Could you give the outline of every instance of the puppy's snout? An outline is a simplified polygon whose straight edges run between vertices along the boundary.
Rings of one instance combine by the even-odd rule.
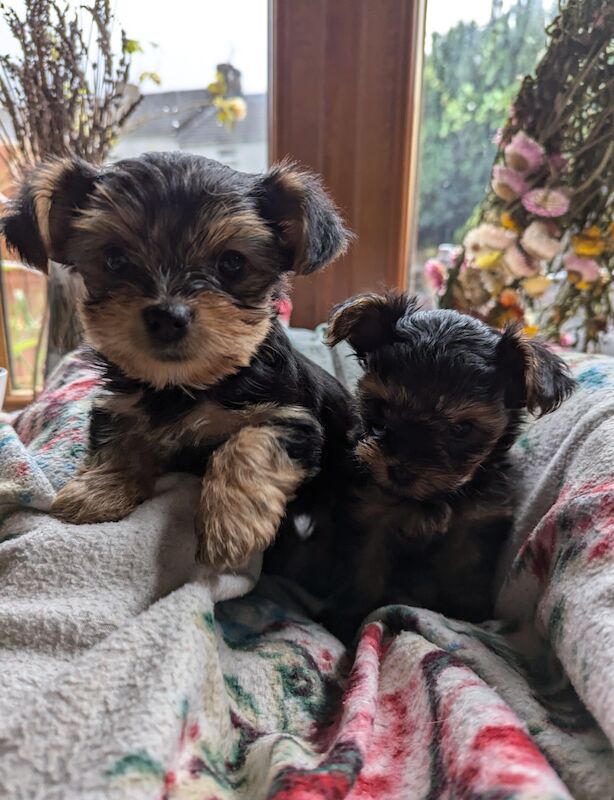
[[[145,325],[149,334],[153,341],[159,344],[170,344],[178,341],[186,335],[191,321],[191,311],[186,305],[179,303],[165,303],[148,306],[142,313]]]

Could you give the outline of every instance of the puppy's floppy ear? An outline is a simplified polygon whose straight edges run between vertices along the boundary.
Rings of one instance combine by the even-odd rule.
[[[554,353],[540,339],[528,338],[523,334],[518,324],[506,327],[497,346],[498,363],[503,375],[505,388],[505,404],[511,408],[526,408],[533,413],[538,411],[543,415],[558,408],[572,393],[576,385],[564,361]]]
[[[71,235],[75,216],[78,210],[84,206],[100,174],[94,167],[77,158],[67,158],[43,163],[31,170],[24,179],[15,197],[9,202],[6,212],[0,219],[0,230],[4,235],[9,246],[17,251],[25,262],[46,272],[48,259],[66,263],[66,247]]]
[[[397,324],[399,320],[412,314],[418,307],[417,299],[400,292],[389,292],[385,294],[368,293],[358,294],[335,307],[331,313],[328,323],[327,342],[330,347],[345,339],[360,357],[362,357],[385,344],[393,342],[396,338]]]
[[[270,171],[258,180],[255,187],[255,195],[260,213],[265,220],[271,224],[278,236],[282,247],[288,254],[290,270],[302,275],[307,275],[321,268],[346,251],[351,236],[333,202],[327,194],[318,176],[286,161],[272,167]]]

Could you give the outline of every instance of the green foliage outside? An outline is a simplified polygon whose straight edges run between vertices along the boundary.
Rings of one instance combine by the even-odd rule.
[[[425,59],[423,120],[421,134],[419,249],[434,247],[443,242],[457,242],[476,205],[482,200],[489,181],[492,164],[496,149],[493,138],[508,116],[509,108],[520,86],[519,78],[534,70],[546,41],[544,29],[551,15],[544,7],[544,0],[519,0],[504,13],[499,0],[493,0],[491,19],[484,27],[462,21],[443,35],[433,34],[431,51]]]

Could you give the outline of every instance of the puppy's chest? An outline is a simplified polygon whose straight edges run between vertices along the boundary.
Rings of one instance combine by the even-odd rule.
[[[193,398],[170,395],[166,398],[154,398],[156,402],[139,391],[129,395],[107,395],[99,401],[98,408],[110,415],[116,422],[119,432],[139,439],[159,457],[167,459],[185,456],[189,459],[206,457],[211,450],[243,427],[263,417],[262,409],[251,406],[244,409],[228,408],[204,396]]]
[[[446,514],[436,503],[431,507],[396,498],[375,490],[364,493],[356,507],[355,518],[359,516],[364,538],[359,559],[360,566],[358,572],[361,592],[367,596],[376,588],[377,600],[374,604],[397,603],[416,604],[466,619],[478,620],[488,617],[491,611],[491,587],[499,553],[510,528],[511,514],[509,503],[500,493],[461,503]]]

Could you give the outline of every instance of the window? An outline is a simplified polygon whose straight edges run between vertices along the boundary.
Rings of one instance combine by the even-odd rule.
[[[268,0],[227,0],[223,3],[195,3],[191,0],[175,0],[172,15],[148,13],[149,0],[118,0],[117,15],[126,29],[137,32],[143,52],[135,54],[134,75],[153,75],[160,85],[146,79],[141,87],[144,97],[128,121],[113,152],[113,158],[130,157],[147,151],[166,150],[182,150],[220,160],[238,170],[256,172],[265,170],[268,159],[267,113],[268,27]],[[240,121],[224,123],[208,84],[216,82],[216,75],[221,75],[227,97],[241,97]]]
[[[44,276],[25,267],[17,261],[3,258],[1,276],[1,297],[12,390],[17,392],[32,391],[33,387],[41,385],[41,362],[45,347],[43,330],[46,302],[46,280]]]
[[[121,53],[120,28],[126,31],[131,62],[128,101],[142,97],[122,128],[110,156],[111,160],[139,155],[147,151],[181,150],[210,157],[243,171],[260,172],[268,165],[267,85],[268,75],[268,0],[226,0],[222,3],[196,3],[191,0],[175,0],[172,15],[153,8],[149,0],[119,0],[112,4],[115,21],[111,26],[114,52]],[[66,271],[54,267],[48,284],[46,277],[24,268],[16,254],[0,250],[0,365],[8,367],[10,390],[5,407],[15,407],[30,400],[34,390],[63,354],[79,342],[81,333],[74,309],[77,289],[65,279]],[[0,205],[9,197],[15,184],[2,156],[10,153],[16,138],[7,113],[0,107],[0,130],[9,132],[8,151],[0,151]],[[0,51],[20,59],[23,52],[0,15]],[[15,12],[24,19],[25,3],[15,3]],[[82,16],[84,6],[76,0],[68,1]],[[95,69],[88,51],[85,69]]]
[[[437,255],[445,261],[453,256],[453,244],[462,241],[462,231],[483,197],[489,181],[492,163],[496,150],[495,138],[499,127],[504,123],[519,85],[519,78],[533,71],[545,46],[545,27],[554,15],[556,5],[547,0],[475,0],[454,5],[445,0],[427,0],[419,169],[419,202],[417,232],[417,250],[412,269],[413,289],[429,291],[430,287],[423,279],[423,265],[428,258]]]

